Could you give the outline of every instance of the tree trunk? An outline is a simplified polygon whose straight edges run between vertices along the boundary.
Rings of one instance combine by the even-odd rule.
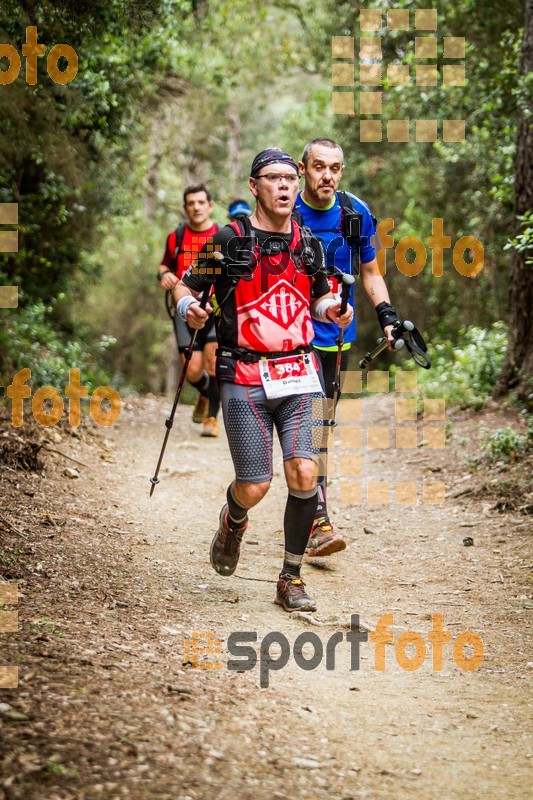
[[[203,159],[194,152],[194,148],[193,148],[182,155],[182,158],[185,159],[182,171],[184,187],[198,184],[205,181],[205,163]]]
[[[241,141],[241,120],[239,114],[236,109],[230,107],[227,112],[228,131],[227,150],[229,169],[229,193],[233,196],[239,196],[243,193],[240,184]]]
[[[200,24],[206,13],[208,9],[208,4],[207,0],[192,0],[192,9],[195,20],[198,26]]]
[[[531,403],[533,391],[533,327],[531,317],[533,306],[533,270],[531,265],[526,264],[527,252],[513,251],[509,293],[509,335],[508,346],[502,370],[494,391],[494,397],[498,398],[513,390],[522,402]],[[516,164],[515,169],[515,215],[522,215],[527,211],[533,209],[533,129],[531,121],[531,115],[524,106],[524,99],[519,96]],[[526,11],[520,73],[520,78],[523,85],[526,76],[533,70],[533,0],[526,0]]]
[[[159,118],[154,115],[150,139],[150,156],[146,186],[143,202],[144,210],[144,217],[148,223],[152,223],[154,219],[158,201],[157,193],[159,188],[159,176],[160,162],[162,157]]]

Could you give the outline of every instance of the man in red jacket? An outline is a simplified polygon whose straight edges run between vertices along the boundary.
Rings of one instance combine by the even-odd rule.
[[[219,230],[219,226],[210,219],[213,208],[212,197],[203,183],[185,188],[184,197],[184,210],[187,220],[168,236],[164,256],[157,275],[163,290],[171,291],[196,258],[201,248]],[[220,398],[215,376],[216,333],[213,317],[197,337],[187,373],[187,381],[199,391],[193,412],[193,422],[203,423],[202,436],[215,437],[219,435],[219,424],[216,418],[220,407]],[[182,365],[184,361],[184,353],[188,346],[191,338],[191,329],[175,314],[173,318]]]
[[[287,154],[276,148],[269,148],[255,156],[248,185],[257,203],[252,217],[237,219],[214,236],[213,245],[219,252],[200,251],[197,268],[191,267],[174,289],[177,311],[194,329],[200,329],[208,322],[212,308],[202,309],[196,298],[214,280],[216,300],[219,307],[217,369],[225,426],[235,471],[235,480],[229,485],[210,553],[211,565],[222,576],[234,574],[239,558],[241,540],[248,523],[248,512],[267,493],[273,474],[272,448],[274,426],[281,444],[288,494],[284,517],[285,552],[274,601],[287,610],[315,611],[317,603],[308,595],[299,572],[317,508],[317,448],[313,443],[312,400],[323,396],[317,372],[318,362],[310,345],[313,335],[312,317],[347,327],[354,313],[350,305],[341,317],[340,304],[331,294],[323,266],[323,251],[315,240],[309,240],[292,215],[299,179],[298,164]]]

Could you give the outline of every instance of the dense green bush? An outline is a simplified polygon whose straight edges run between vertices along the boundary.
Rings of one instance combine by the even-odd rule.
[[[36,303],[10,312],[4,310],[2,314],[4,323],[0,328],[0,381],[6,385],[11,382],[12,376],[22,368],[31,368],[31,382],[34,387],[52,385],[60,391],[69,383],[69,368],[80,368],[80,383],[89,387],[90,392],[102,385],[112,385],[117,389],[117,376],[112,380],[101,367],[99,361],[103,352],[115,342],[110,336],[102,336],[99,341],[90,345],[78,338],[69,337],[55,328],[50,318],[54,309],[52,305],[46,306],[41,300]]]
[[[481,410],[490,398],[502,365],[507,345],[507,331],[505,323],[497,321],[488,329],[473,327],[461,330],[459,333],[465,344],[459,348],[452,347],[451,343],[447,342],[431,347],[432,367],[428,372],[419,370],[419,381],[425,396],[444,398],[449,404]]]
[[[525,214],[517,217],[523,231],[517,234],[515,238],[509,239],[503,250],[516,250],[517,252],[526,254],[526,264],[533,265],[533,212],[529,211]]]
[[[489,461],[503,460],[508,461],[523,455],[530,446],[533,440],[533,421],[526,434],[522,435],[512,427],[508,427],[492,430],[486,428],[482,428],[481,433],[481,449],[482,457]]]

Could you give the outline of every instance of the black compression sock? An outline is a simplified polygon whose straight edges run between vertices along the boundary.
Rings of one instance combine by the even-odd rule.
[[[300,577],[300,572],[303,555],[296,556],[285,551],[283,565],[279,577],[286,577],[288,574],[292,577]]]
[[[195,382],[189,381],[190,385],[194,387],[204,397],[208,397],[209,385],[209,377],[206,371],[199,380]]]
[[[234,498],[232,489],[233,485],[231,483],[227,490],[227,498],[229,518],[230,521],[235,527],[239,527],[247,518],[247,510],[238,503]]]
[[[317,494],[315,491],[312,496],[305,498],[297,497],[289,492],[287,500],[284,518],[285,551],[296,556],[303,556],[307,545],[315,517],[317,502]]]

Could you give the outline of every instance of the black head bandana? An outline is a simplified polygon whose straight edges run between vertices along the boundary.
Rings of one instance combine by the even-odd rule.
[[[292,167],[298,175],[299,171],[298,166],[294,159],[287,153],[278,148],[272,147],[261,151],[255,158],[252,164],[250,176],[255,178],[263,167],[275,163],[283,163]]]

